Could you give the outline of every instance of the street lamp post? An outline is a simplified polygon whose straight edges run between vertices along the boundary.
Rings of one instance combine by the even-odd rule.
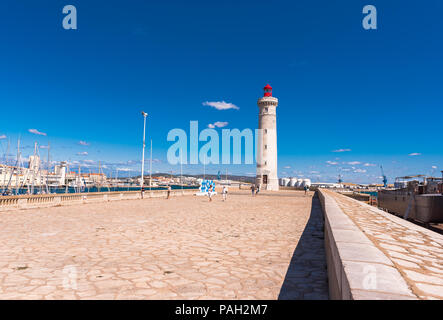
[[[144,166],[145,148],[145,141],[146,123],[146,119],[148,115],[146,112],[142,111],[142,114],[144,118],[143,138],[143,143],[142,160],[141,179],[141,187],[142,197],[143,195],[144,187],[143,189],[144,183]]]
[[[151,138],[150,153],[150,179],[149,186],[151,192],[152,189],[152,140]]]
[[[180,150],[180,181],[182,192],[183,195],[183,177],[182,162],[182,147]]]

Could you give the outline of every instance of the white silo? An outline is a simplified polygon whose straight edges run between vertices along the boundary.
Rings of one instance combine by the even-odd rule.
[[[303,179],[297,179],[295,186],[296,187],[301,187],[303,182]]]
[[[289,186],[290,184],[290,179],[288,178],[283,178],[283,186]]]
[[[293,187],[296,186],[297,180],[298,179],[294,177],[293,176],[290,180],[289,186]]]
[[[306,187],[310,188],[311,186],[311,180],[309,179],[304,179],[302,183],[302,187],[308,186]]]

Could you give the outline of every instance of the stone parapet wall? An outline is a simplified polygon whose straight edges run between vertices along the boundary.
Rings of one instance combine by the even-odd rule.
[[[9,196],[0,197],[0,211],[7,211],[25,209],[57,206],[88,203],[113,201],[120,200],[141,199],[141,191],[120,191],[118,192],[82,193],[72,194],[60,194],[38,195],[31,195]],[[150,198],[167,197],[167,190],[146,190],[144,193],[143,198]],[[191,195],[196,193],[197,190],[184,189],[182,190],[171,190],[171,196]]]
[[[339,207],[333,197],[326,190],[319,189],[319,196],[325,216],[325,244],[328,272],[330,298],[343,300],[366,299],[413,299],[417,298],[412,292],[403,278],[390,259],[383,254]]]
[[[319,195],[325,215],[325,237],[328,268],[330,296],[335,299],[443,299],[443,236],[437,233],[358,201],[332,191],[321,189]]]

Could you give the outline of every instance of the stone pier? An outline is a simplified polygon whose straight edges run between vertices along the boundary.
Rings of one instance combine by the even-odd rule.
[[[305,195],[303,191],[286,190],[277,192],[263,191],[253,198],[250,191],[231,188],[226,202],[217,194],[210,203],[208,197],[199,197],[180,192],[167,200],[164,192],[155,193],[143,199],[137,193],[98,195],[91,195],[86,199],[77,195],[68,195],[60,203],[50,197],[10,198],[3,198],[0,220],[0,299],[421,299],[443,299],[443,236],[348,197],[324,189]]]
[[[318,199],[298,191],[264,192],[253,198],[249,192],[231,188],[226,203],[217,194],[211,203],[207,197],[183,196],[169,199],[161,198],[90,202],[66,206],[44,207],[24,210],[16,209],[0,213],[0,299],[293,299],[328,299],[326,264],[324,249],[322,212]]]

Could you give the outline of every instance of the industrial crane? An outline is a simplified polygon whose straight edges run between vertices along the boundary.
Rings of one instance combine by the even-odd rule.
[[[386,175],[385,176],[384,171],[382,165],[380,165],[382,175],[383,181],[383,185],[385,189],[387,186],[388,181]]]

